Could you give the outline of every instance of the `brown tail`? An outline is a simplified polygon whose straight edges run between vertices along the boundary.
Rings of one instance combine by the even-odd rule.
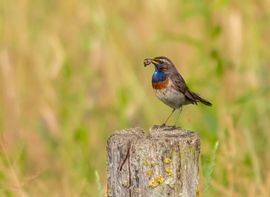
[[[200,102],[208,106],[212,106],[212,103],[208,101],[207,100],[202,98],[197,94],[191,91],[189,91],[190,95],[191,93],[192,99],[193,100],[196,102]]]

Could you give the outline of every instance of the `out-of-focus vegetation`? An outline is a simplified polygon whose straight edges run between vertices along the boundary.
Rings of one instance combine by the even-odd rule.
[[[204,196],[268,196],[270,191],[270,91],[270,2],[266,0],[241,1],[219,0],[212,1],[200,0],[115,1],[73,0],[60,1],[46,0],[1,0],[0,6],[0,196],[97,196],[106,190],[106,170],[105,151],[106,139],[114,130],[126,127],[139,126],[148,129],[151,125],[163,122],[170,112],[169,108],[156,99],[151,88],[152,67],[143,68],[143,58],[164,55],[173,60],[191,88],[214,103],[212,109],[201,105],[185,107],[178,124],[184,128],[197,131],[201,137],[200,194]]]

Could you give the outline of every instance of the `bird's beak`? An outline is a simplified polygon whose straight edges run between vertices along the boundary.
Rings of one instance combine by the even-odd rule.
[[[153,59],[149,58],[146,58],[144,61],[144,67],[145,67],[151,64],[151,63],[156,64],[158,64],[158,62]]]

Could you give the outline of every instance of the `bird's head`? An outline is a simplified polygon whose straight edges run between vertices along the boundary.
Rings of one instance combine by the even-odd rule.
[[[162,72],[166,74],[170,73],[170,72],[175,70],[175,67],[171,60],[170,61],[167,57],[159,56],[160,57],[156,57],[152,59],[150,58],[146,58],[144,61],[144,65],[145,67],[151,64],[152,63],[155,67],[155,71],[157,71]]]

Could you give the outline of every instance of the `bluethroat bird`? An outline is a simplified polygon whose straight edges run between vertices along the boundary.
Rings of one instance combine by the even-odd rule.
[[[172,61],[166,57],[160,56],[161,57],[156,57],[152,59],[148,58],[144,60],[144,66],[146,67],[152,63],[155,67],[154,72],[152,76],[152,86],[155,91],[156,96],[164,103],[173,109],[163,125],[166,125],[167,122],[176,109],[179,109],[179,114],[174,125],[175,126],[180,114],[183,105],[192,104],[196,104],[199,102],[209,106],[213,105],[205,99],[201,98],[198,94],[191,91],[186,84],[185,81],[176,68]]]

